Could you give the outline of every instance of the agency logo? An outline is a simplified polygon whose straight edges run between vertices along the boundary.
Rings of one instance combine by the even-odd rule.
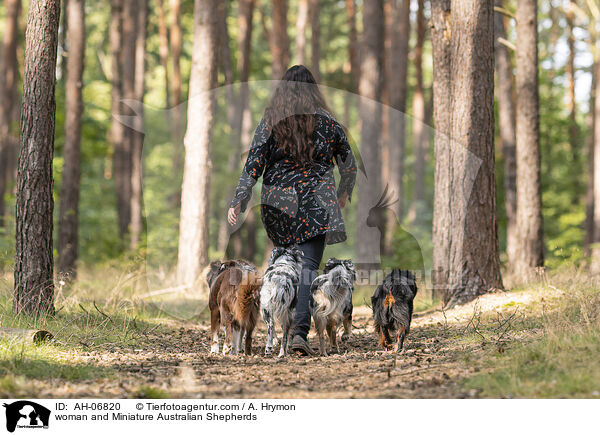
[[[6,409],[6,427],[9,432],[14,432],[16,428],[25,428],[29,429],[42,428],[48,428],[51,411],[43,406],[31,401],[22,400],[7,404],[2,404]]]

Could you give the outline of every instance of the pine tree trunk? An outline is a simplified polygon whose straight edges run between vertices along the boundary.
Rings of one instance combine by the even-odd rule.
[[[448,192],[448,196],[440,199],[450,208],[449,221],[442,223],[449,245],[447,280],[443,287],[445,291],[445,302],[447,306],[465,303],[492,289],[502,288],[498,250],[494,156],[494,110],[493,99],[494,77],[494,49],[493,0],[479,0],[475,2],[460,0],[452,3],[450,26],[452,30],[450,46],[451,64],[451,153],[448,160],[447,178],[438,180],[440,192]],[[439,242],[434,239],[434,247]]]
[[[500,42],[500,38],[506,39],[503,13],[495,12],[495,52],[497,83],[499,126],[499,135],[501,139],[501,146],[504,162],[504,190],[507,227],[506,250],[510,266],[514,263],[518,243],[516,221],[516,163],[515,132],[515,112],[513,90],[513,69],[511,57],[508,48]],[[496,5],[502,8],[502,1],[496,0]]]
[[[209,222],[210,176],[212,137],[215,104],[212,89],[216,86],[217,53],[217,0],[195,0],[194,17],[194,39],[188,109],[188,125],[184,142],[186,150],[182,192],[178,262],[178,279],[180,283],[191,286],[200,278],[201,270],[208,262],[209,234],[208,230]]]
[[[320,63],[320,7],[319,0],[310,0],[310,10],[311,32],[311,71],[318,84],[321,80]]]
[[[375,263],[379,261],[380,249],[380,243],[365,226],[371,208],[382,193],[380,171],[381,173],[381,143],[382,113],[381,102],[383,83],[384,20],[383,0],[372,0],[364,4],[363,15],[363,44],[361,54],[361,67],[359,89],[361,97],[359,110],[361,122],[361,153],[367,175],[367,181],[359,186],[358,197],[356,246],[357,252],[357,262],[362,263]]]
[[[250,70],[251,41],[253,28],[252,21],[255,5],[255,0],[240,0],[238,12],[238,45],[240,52],[237,67],[240,77],[239,103],[235,105],[235,111],[234,122],[232,126],[231,150],[228,160],[228,170],[233,173],[239,169],[240,163],[240,152],[244,145],[242,138],[242,127],[245,114],[249,117],[250,115],[248,107],[248,82]],[[218,251],[225,253],[230,237],[228,224],[226,219],[222,219],[220,224],[218,238]],[[233,191],[225,197],[228,202],[234,192]],[[241,251],[235,251],[235,259],[241,255]],[[231,237],[237,237],[237,235],[232,234]]]
[[[85,13],[84,0],[69,0],[66,11],[67,15],[67,39],[68,47],[66,73],[65,124],[65,140],[63,156],[64,164],[61,191],[59,219],[58,249],[59,257],[59,273],[76,275],[76,263],[78,256],[78,223],[81,157],[81,120],[83,108],[82,94],[85,51]]]
[[[172,90],[172,102],[173,106],[172,127],[171,135],[174,148],[173,166],[176,173],[181,170],[183,159],[182,147],[180,145],[182,141],[183,120],[182,95],[182,82],[180,61],[182,46],[181,15],[181,0],[170,0],[171,40],[171,51],[173,67]]]
[[[21,115],[20,156],[18,170],[16,216],[16,249],[14,279],[14,293],[13,310],[18,313],[23,312],[36,315],[54,312],[53,253],[52,233],[53,229],[53,181],[52,168],[55,126],[55,77],[60,9],[60,0],[31,0],[29,7],[26,37],[23,103]]]
[[[306,65],[306,28],[308,20],[308,0],[298,0],[298,12],[296,26],[296,41],[297,63],[301,65]]]
[[[418,6],[416,22],[417,26],[417,31],[416,44],[414,52],[415,78],[415,85],[412,102],[413,122],[413,144],[415,152],[415,184],[414,195],[410,217],[418,225],[422,212],[424,200],[425,168],[425,162],[428,145],[427,134],[424,124],[426,116],[425,111],[425,102],[423,80],[423,47],[425,39],[425,33],[424,0],[418,0]]]
[[[0,127],[0,227],[4,226],[5,209],[4,196],[9,182],[12,178],[11,162],[11,149],[16,139],[11,136],[10,128],[14,118],[12,108],[18,104],[17,97],[18,72],[17,57],[18,29],[18,20],[21,4],[20,0],[5,0],[6,16],[0,62],[0,77],[3,81],[0,85]]]
[[[144,110],[143,106],[145,90],[145,65],[148,9],[148,0],[136,0],[137,4],[135,54],[134,93],[138,108],[134,122],[134,128],[132,132],[132,155],[131,188],[132,189],[130,206],[131,210],[131,228],[130,249],[135,250],[138,246],[142,237],[144,227],[143,210],[143,175],[142,171],[143,163],[143,146],[145,134],[145,129]]]
[[[540,169],[538,68],[537,33],[537,0],[522,0],[517,3],[516,90],[516,147],[517,169],[517,220],[519,247],[514,271],[519,276],[527,279],[533,275],[536,268],[544,265]]]
[[[452,81],[451,72],[451,52],[450,48],[451,38],[451,0],[431,0],[433,64],[433,93],[434,101],[433,116],[435,132],[434,141],[434,151],[435,157],[433,231],[432,235],[433,243],[433,264],[432,277],[434,296],[439,297],[443,295],[449,278],[450,236],[448,224],[451,220],[451,211],[449,199],[451,194],[449,180],[450,158],[451,154],[450,129],[451,97],[450,93]]]
[[[169,39],[164,0],[157,0],[158,14],[159,44],[159,53],[161,64],[164,70],[165,86],[165,94],[166,108],[170,107],[170,88],[168,60],[169,48]],[[169,111],[166,111],[167,117],[167,122],[170,122]]]
[[[594,162],[593,193],[594,197],[593,230],[593,240],[591,266],[590,268],[593,273],[600,273],[600,100],[598,91],[600,84],[600,62],[597,58],[595,63],[596,77],[596,95],[594,109],[594,150],[593,154]]]
[[[290,58],[289,51],[289,39],[287,31],[288,23],[287,24],[288,0],[272,0],[272,16],[271,43],[270,43],[272,59],[272,76],[274,80],[280,80],[287,69],[289,65]]]
[[[124,147],[124,125],[112,115],[111,122],[110,140],[113,147],[113,174],[115,187],[118,221],[118,227],[121,238],[123,238],[127,232],[129,221],[127,214],[129,207],[126,201],[126,191],[129,181],[125,178],[127,158]],[[123,0],[111,0],[111,16],[109,30],[109,39],[111,58],[111,113],[114,115],[121,114],[121,101],[123,98],[123,89],[121,63],[122,55],[122,24]]]
[[[595,103],[598,93],[598,82],[599,78],[597,75],[599,69],[597,65],[599,56],[595,55],[592,67],[592,84],[590,96],[589,111],[589,130],[591,133],[588,137],[588,177],[586,189],[586,215],[585,226],[584,249],[584,255],[589,258],[591,255],[591,245],[594,240],[594,182],[595,166],[594,162],[595,156],[595,130],[597,121],[595,113]]]
[[[346,0],[346,9],[349,26],[349,58],[351,70],[351,77],[352,79],[351,92],[357,92],[358,88],[360,73],[360,64],[358,44],[358,39],[356,17],[356,5],[355,0]]]
[[[569,137],[570,155],[572,159],[571,166],[574,170],[569,172],[572,174],[572,182],[576,194],[572,196],[571,202],[575,205],[579,202],[580,182],[579,174],[580,162],[579,154],[583,151],[579,147],[579,135],[576,114],[577,109],[576,104],[575,90],[576,86],[575,69],[575,60],[576,50],[574,28],[574,7],[577,7],[575,0],[570,0],[570,4],[566,12],[567,28],[568,37],[567,38],[567,44],[569,53],[567,62],[565,67],[566,71],[567,89],[567,106],[569,113]]]

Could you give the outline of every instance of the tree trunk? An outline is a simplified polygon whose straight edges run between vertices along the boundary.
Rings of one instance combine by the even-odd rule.
[[[394,228],[402,221],[403,211],[403,182],[405,151],[405,118],[407,91],[407,78],[410,29],[410,0],[404,0],[399,4],[395,1],[391,1],[391,27],[388,32],[390,40],[389,66],[390,70],[386,84],[388,92],[388,134],[389,138],[388,167],[388,184],[398,201],[390,206],[390,211],[387,215],[385,242],[387,254],[391,254],[391,247]]]
[[[65,125],[64,164],[60,203],[58,244],[59,262],[59,273],[76,275],[76,263],[78,256],[78,222],[81,158],[81,120],[83,108],[82,95],[84,62],[85,56],[85,13],[84,0],[69,0],[67,7],[67,39],[68,47],[66,72]]]
[[[579,200],[580,185],[580,171],[579,173],[580,162],[579,155],[582,151],[579,149],[578,128],[576,117],[576,110],[577,112],[575,93],[576,84],[575,73],[575,59],[576,51],[574,29],[574,8],[577,7],[575,0],[571,0],[566,14],[568,39],[567,37],[567,43],[569,53],[566,65],[567,95],[567,106],[569,113],[569,137],[570,155],[572,159],[571,167],[573,170],[569,172],[572,176],[572,184],[576,193],[571,200],[572,204],[577,204]]]
[[[320,7],[319,0],[310,0],[310,10],[311,32],[311,71],[318,84],[321,80],[320,65]]]
[[[36,315],[54,312],[53,253],[52,235],[53,227],[53,181],[52,168],[55,126],[55,76],[60,8],[60,0],[31,0],[29,10],[26,37],[23,101],[21,116],[20,155],[18,168],[16,216],[16,250],[14,280],[14,293],[13,310],[18,313],[23,312]]]
[[[17,97],[18,70],[17,57],[18,31],[18,20],[21,4],[20,0],[5,0],[6,16],[0,62],[0,76],[2,80],[0,87],[0,138],[0,227],[4,226],[5,206],[4,201],[7,185],[12,178],[11,163],[11,148],[16,140],[11,133],[11,125],[14,120],[12,108],[18,104]]]
[[[598,93],[598,80],[600,79],[597,75],[598,65],[598,54],[596,54],[592,68],[592,84],[589,107],[589,130],[591,133],[588,138],[588,176],[586,192],[586,215],[585,226],[584,249],[584,255],[589,258],[591,255],[591,245],[594,241],[594,182],[595,166],[594,162],[595,156],[595,130],[597,121],[595,113],[595,103]]]
[[[111,126],[110,137],[113,147],[113,172],[115,187],[119,232],[122,239],[127,232],[129,221],[128,215],[129,206],[126,193],[130,181],[125,176],[127,172],[127,154],[125,150],[124,137],[124,127],[122,123],[113,116],[111,119]],[[111,0],[111,17],[109,29],[109,40],[111,56],[111,114],[121,114],[121,101],[123,98],[123,89],[121,63],[122,42],[123,34],[122,24],[123,0]]]
[[[367,176],[366,182],[359,186],[358,197],[356,245],[357,249],[357,262],[362,263],[373,263],[378,262],[380,253],[380,243],[365,226],[371,208],[382,193],[381,184],[381,136],[382,116],[381,101],[383,82],[384,23],[383,0],[374,0],[364,3],[363,16],[363,45],[361,55],[361,68],[359,88],[361,98],[359,107],[361,123],[361,153]]]
[[[506,217],[507,222],[506,227],[507,234],[506,243],[506,251],[511,268],[514,262],[518,243],[516,221],[516,164],[515,133],[515,110],[513,96],[513,69],[511,57],[508,48],[500,42],[500,38],[506,39],[503,13],[495,12],[495,52],[497,83],[499,125],[499,133],[501,140],[501,146],[504,162],[504,186]],[[502,0],[496,0],[496,5],[502,8]]]
[[[435,167],[434,178],[434,202],[432,238],[433,242],[433,262],[432,279],[434,296],[438,297],[442,296],[449,278],[450,236],[447,225],[451,220],[451,209],[449,200],[451,193],[450,186],[448,182],[450,175],[450,158],[451,154],[450,131],[451,96],[450,92],[452,80],[451,73],[451,52],[450,48],[451,36],[451,0],[431,0],[433,64],[433,96],[434,100],[433,119],[435,131],[434,140]]]
[[[308,0],[298,0],[298,12],[296,26],[296,43],[297,59],[297,63],[301,65],[306,65],[306,28],[308,20]]]
[[[148,0],[137,0],[137,19],[136,28],[135,53],[134,93],[138,108],[134,121],[134,128],[132,132],[132,155],[131,188],[132,189],[130,206],[131,210],[131,228],[130,249],[135,250],[138,246],[141,239],[144,227],[143,214],[143,193],[142,189],[143,181],[142,175],[143,159],[143,145],[145,134],[144,110],[143,106],[145,90],[145,65],[148,9]]]
[[[596,94],[594,108],[594,150],[593,154],[594,162],[594,175],[593,182],[594,208],[593,217],[594,221],[593,232],[592,257],[590,270],[594,273],[600,273],[600,99],[598,90],[600,85],[600,62],[597,55],[595,64],[596,80]]]
[[[188,109],[188,125],[184,142],[186,148],[181,211],[178,262],[178,281],[191,287],[200,276],[202,268],[208,263],[210,178],[212,135],[215,105],[212,90],[216,84],[217,16],[217,0],[195,0],[194,17],[194,39]]]
[[[447,280],[443,287],[446,292],[444,300],[447,306],[465,303],[494,288],[502,288],[498,250],[494,157],[494,111],[493,98],[494,76],[494,49],[493,0],[479,0],[475,2],[460,0],[453,3],[450,21],[451,35],[450,49],[451,61],[451,116],[450,123],[452,140],[446,178],[437,180],[440,184],[435,187],[449,196],[440,198],[450,209],[448,221],[442,223],[449,245]],[[434,247],[439,243],[434,239]]]
[[[183,114],[181,105],[182,101],[182,82],[180,61],[182,46],[181,15],[181,0],[170,0],[171,40],[171,50],[173,66],[172,91],[173,106],[172,127],[171,133],[174,150],[173,165],[175,172],[179,172],[182,166],[183,158],[182,148],[180,144],[182,140],[183,118]]]
[[[157,0],[158,12],[159,45],[159,53],[161,64],[164,70],[165,86],[165,94],[166,108],[170,107],[170,87],[168,63],[169,43],[169,39],[164,0]],[[169,111],[166,111],[167,115],[167,121],[170,123]]]
[[[228,168],[229,172],[233,173],[238,170],[240,163],[239,154],[243,146],[242,139],[242,128],[244,116],[250,117],[248,106],[248,83],[250,68],[251,40],[252,36],[252,19],[254,12],[255,4],[255,0],[240,0],[238,12],[238,46],[240,51],[237,68],[240,76],[240,82],[239,100],[235,107],[234,122],[232,126],[231,150],[228,160]],[[230,238],[227,221],[223,218],[220,223],[218,239],[218,251],[225,253]],[[235,258],[238,258],[241,254],[240,249],[234,252]],[[228,202],[233,193],[233,190],[226,197]],[[236,237],[239,235],[234,236],[232,233],[231,237]],[[239,243],[235,246],[241,246]]]
[[[346,0],[346,8],[349,27],[349,57],[351,72],[351,86],[350,88],[351,92],[357,92],[358,88],[360,73],[360,65],[358,43],[358,38],[356,22],[356,5],[355,0]]]
[[[517,173],[517,220],[519,247],[514,271],[517,275],[526,279],[532,276],[536,268],[543,265],[543,238],[540,169],[539,128],[538,60],[537,41],[537,0],[520,0],[517,5],[516,19],[517,24],[516,69],[516,143]]]
[[[289,51],[289,39],[287,31],[288,23],[287,25],[288,0],[272,0],[272,28],[270,34],[271,37],[270,46],[272,58],[272,76],[274,80],[280,80],[287,69],[289,65],[290,58]]]
[[[425,33],[424,0],[418,0],[418,7],[416,20],[417,28],[417,33],[416,44],[414,52],[415,76],[416,83],[414,90],[412,103],[413,121],[413,145],[415,153],[415,187],[411,213],[411,220],[418,224],[422,213],[423,204],[425,199],[424,195],[425,175],[425,162],[428,145],[427,136],[427,132],[424,126],[426,116],[425,111],[425,102],[423,80],[423,47],[425,39]]]

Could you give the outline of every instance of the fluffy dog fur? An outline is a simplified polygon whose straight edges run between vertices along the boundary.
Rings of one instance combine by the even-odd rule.
[[[417,291],[416,281],[415,277],[411,272],[395,269],[384,279],[383,283],[378,286],[372,298],[372,306],[375,329],[382,347],[387,350],[393,348],[396,353],[402,349],[405,336],[409,333],[413,310],[413,301]]]
[[[212,339],[211,352],[218,353],[219,349],[218,338],[218,328],[222,325],[225,331],[223,350],[224,355],[230,353],[237,355],[241,350],[243,339],[245,335],[245,355],[251,355],[252,335],[258,316],[261,281],[255,267],[243,261],[231,260],[219,264],[212,262],[207,278],[211,289],[210,293],[209,306],[211,313],[211,333]]]
[[[311,288],[312,299],[311,304],[311,310],[318,336],[322,355],[327,356],[325,345],[324,331],[326,330],[330,340],[331,349],[336,349],[339,354],[339,348],[336,335],[339,324],[344,322],[344,339],[348,338],[351,333],[352,299],[353,285],[356,275],[353,262],[349,260],[340,260],[331,257],[327,262],[323,270],[324,274],[316,278],[313,282]]]
[[[288,338],[289,332],[293,325],[298,284],[300,275],[302,254],[300,250],[294,247],[289,248],[275,247],[272,252],[269,261],[269,265],[264,275],[261,293],[261,312],[267,327],[267,342],[265,348],[265,355],[271,354],[273,350],[273,341],[275,337],[275,321],[281,325],[283,334],[279,354],[280,358],[288,354]]]

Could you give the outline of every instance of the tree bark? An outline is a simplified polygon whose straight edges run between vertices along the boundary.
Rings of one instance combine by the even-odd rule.
[[[142,176],[143,158],[143,145],[145,134],[145,129],[144,110],[143,106],[145,90],[145,65],[148,9],[148,0],[136,0],[137,6],[135,45],[134,91],[135,99],[138,105],[138,109],[134,121],[134,128],[132,132],[132,141],[131,200],[130,204],[131,214],[131,226],[130,249],[135,250],[138,246],[142,237],[144,227],[143,210],[143,194],[142,190],[143,180]]]
[[[368,179],[359,189],[358,194],[356,247],[358,263],[368,263],[375,262],[379,259],[380,249],[380,243],[363,227],[367,221],[370,210],[374,203],[382,194],[380,173],[381,169],[381,138],[382,116],[381,102],[383,83],[384,24],[383,0],[374,0],[364,3],[363,16],[363,45],[361,53],[361,67],[359,89],[361,97],[359,110],[361,122],[361,152]]]
[[[600,99],[598,90],[600,79],[600,62],[597,55],[595,65],[596,81],[595,88],[596,92],[594,108],[594,150],[593,154],[594,164],[593,191],[594,198],[593,227],[593,235],[592,256],[590,270],[594,273],[600,273]]]
[[[346,0],[346,9],[349,26],[349,58],[351,70],[351,86],[350,88],[351,92],[357,92],[358,88],[360,73],[360,66],[358,42],[358,36],[356,22],[356,5],[355,0]]]
[[[161,64],[164,70],[165,86],[165,95],[166,107],[170,107],[170,100],[171,102],[170,93],[169,69],[168,65],[169,39],[164,0],[157,0],[158,14],[159,44],[159,53]],[[170,122],[170,116],[168,116],[169,111],[166,111],[167,115],[167,121]]]
[[[516,19],[517,24],[516,69],[516,147],[517,169],[517,222],[519,241],[519,248],[514,270],[517,275],[526,279],[533,275],[537,267],[543,266],[544,257],[543,252],[542,210],[541,195],[539,132],[538,56],[537,43],[537,0],[520,0],[517,5]]]
[[[58,244],[59,262],[59,273],[75,276],[78,256],[78,222],[81,158],[81,122],[83,107],[82,95],[85,52],[85,0],[69,0],[66,10],[67,16],[67,42],[68,46],[66,72],[65,125],[64,163],[60,203]]]
[[[8,184],[12,177],[11,165],[8,161],[12,159],[11,147],[16,140],[11,133],[11,125],[15,121],[13,107],[18,104],[17,97],[18,70],[17,57],[18,31],[18,20],[21,4],[20,0],[5,0],[6,16],[0,62],[0,76],[2,80],[0,87],[0,138],[0,227],[4,226],[5,206],[4,198]]]
[[[435,167],[434,176],[434,204],[432,237],[433,241],[433,262],[432,279],[434,296],[442,297],[449,278],[450,236],[447,225],[451,222],[450,185],[447,181],[450,177],[450,158],[451,154],[450,131],[451,96],[450,92],[452,80],[451,71],[451,52],[450,47],[452,30],[451,23],[451,0],[431,0],[433,64],[433,96],[434,100],[433,119],[435,131],[434,140]]]
[[[237,68],[240,78],[240,88],[238,100],[235,109],[234,121],[232,127],[231,147],[232,149],[229,155],[227,167],[230,172],[234,172],[239,169],[240,161],[239,154],[243,146],[242,135],[242,128],[244,117],[250,117],[248,106],[248,82],[250,70],[250,62],[252,31],[253,27],[252,22],[255,6],[255,0],[240,0],[238,12],[238,39],[237,41],[240,52],[238,59]],[[218,251],[225,253],[230,238],[227,221],[223,218],[220,224],[218,238]],[[238,249],[233,252],[234,258],[238,258],[241,254],[241,244],[237,243]],[[235,233],[230,237],[239,237],[239,234]],[[230,198],[233,191],[226,197]]]
[[[287,69],[290,61],[289,48],[289,39],[287,31],[288,23],[287,24],[288,0],[272,0],[272,28],[270,32],[271,39],[270,44],[270,49],[272,57],[272,76],[274,80],[280,80]]]
[[[298,12],[296,26],[296,41],[297,63],[301,65],[306,65],[306,28],[308,20],[308,0],[298,0]]]
[[[569,7],[566,12],[567,28],[568,37],[567,38],[567,44],[569,53],[566,65],[567,95],[567,106],[569,113],[569,137],[570,155],[572,159],[572,167],[574,170],[569,172],[572,174],[572,183],[576,193],[572,198],[572,203],[576,205],[579,199],[580,185],[580,173],[578,169],[580,164],[579,154],[581,153],[579,146],[579,135],[576,117],[577,107],[576,108],[575,89],[576,85],[575,72],[575,59],[576,51],[574,30],[575,8],[578,3],[574,0],[570,0]]]
[[[511,268],[515,260],[518,240],[516,222],[516,168],[515,127],[515,113],[513,87],[513,67],[510,53],[507,47],[499,42],[501,38],[506,39],[506,34],[503,14],[495,12],[495,54],[497,78],[496,82],[498,98],[499,132],[504,163],[504,187],[506,218],[506,229],[507,233],[506,244],[506,251]],[[496,5],[502,8],[502,0],[496,0]]]
[[[170,0],[171,38],[171,51],[173,67],[172,90],[173,107],[172,126],[171,136],[174,148],[173,166],[176,173],[181,170],[183,160],[182,149],[179,145],[182,140],[183,118],[183,114],[181,105],[182,101],[182,83],[180,62],[182,46],[181,15],[181,0]]]
[[[425,111],[425,102],[423,80],[423,47],[425,39],[425,33],[424,0],[418,0],[418,7],[416,21],[417,27],[416,44],[414,52],[415,78],[415,85],[412,102],[413,122],[413,144],[415,152],[415,187],[411,213],[411,220],[418,224],[422,213],[423,204],[425,199],[424,195],[425,173],[425,162],[428,145],[427,136],[427,132],[424,126],[426,116]]]
[[[216,56],[217,40],[217,0],[195,0],[194,17],[194,40],[190,81],[190,96],[188,106],[188,125],[185,138],[185,162],[182,192],[178,262],[178,279],[181,284],[192,286],[200,276],[202,268],[208,263],[209,234],[208,229],[209,224],[210,174],[211,163],[212,131],[215,107],[214,96],[211,91],[216,86],[216,74],[217,60]]]
[[[311,71],[318,84],[321,80],[320,63],[320,5],[319,0],[310,0],[310,10],[311,32]]]
[[[390,40],[389,66],[390,70],[386,84],[388,92],[388,135],[389,139],[388,170],[388,186],[399,200],[390,206],[391,211],[387,215],[385,243],[387,253],[390,254],[393,234],[395,227],[402,221],[403,213],[403,182],[405,151],[405,119],[407,92],[407,79],[410,26],[410,0],[404,0],[399,3],[395,1],[391,2],[391,20],[392,25],[388,32]]]
[[[113,172],[115,187],[118,221],[118,230],[122,239],[127,232],[129,221],[128,215],[129,206],[126,193],[129,179],[125,177],[127,170],[127,155],[124,142],[124,126],[115,116],[122,113],[121,102],[123,98],[123,91],[121,59],[123,31],[122,24],[123,0],[111,0],[111,17],[109,29],[109,40],[111,56],[111,113],[112,111],[110,138],[113,148]]]
[[[493,99],[494,77],[494,49],[493,0],[481,0],[475,1],[459,0],[452,3],[450,52],[451,58],[451,116],[450,123],[452,140],[446,178],[437,180],[441,184],[437,188],[449,195],[445,198],[439,198],[450,208],[448,221],[442,224],[449,244],[447,280],[444,286],[446,306],[465,303],[492,289],[502,288],[498,250],[496,211],[494,157],[494,110]],[[434,247],[439,243],[434,238]]]
[[[56,0],[31,0],[29,7],[26,37],[23,103],[21,115],[20,155],[18,168],[16,218],[16,254],[15,258],[13,310],[18,313],[22,312],[37,315],[54,312],[53,253],[52,235],[53,227],[53,179],[52,170],[55,124],[55,73],[57,56],[58,31],[60,15],[60,2]]]
[[[589,259],[592,253],[591,249],[591,245],[594,241],[594,183],[595,165],[594,161],[595,157],[595,131],[597,120],[595,112],[595,103],[598,93],[598,82],[599,78],[597,75],[598,65],[598,53],[594,57],[594,62],[592,66],[592,86],[590,95],[589,112],[589,130],[591,133],[588,138],[588,177],[586,189],[586,214],[585,227],[584,250],[584,255]]]

